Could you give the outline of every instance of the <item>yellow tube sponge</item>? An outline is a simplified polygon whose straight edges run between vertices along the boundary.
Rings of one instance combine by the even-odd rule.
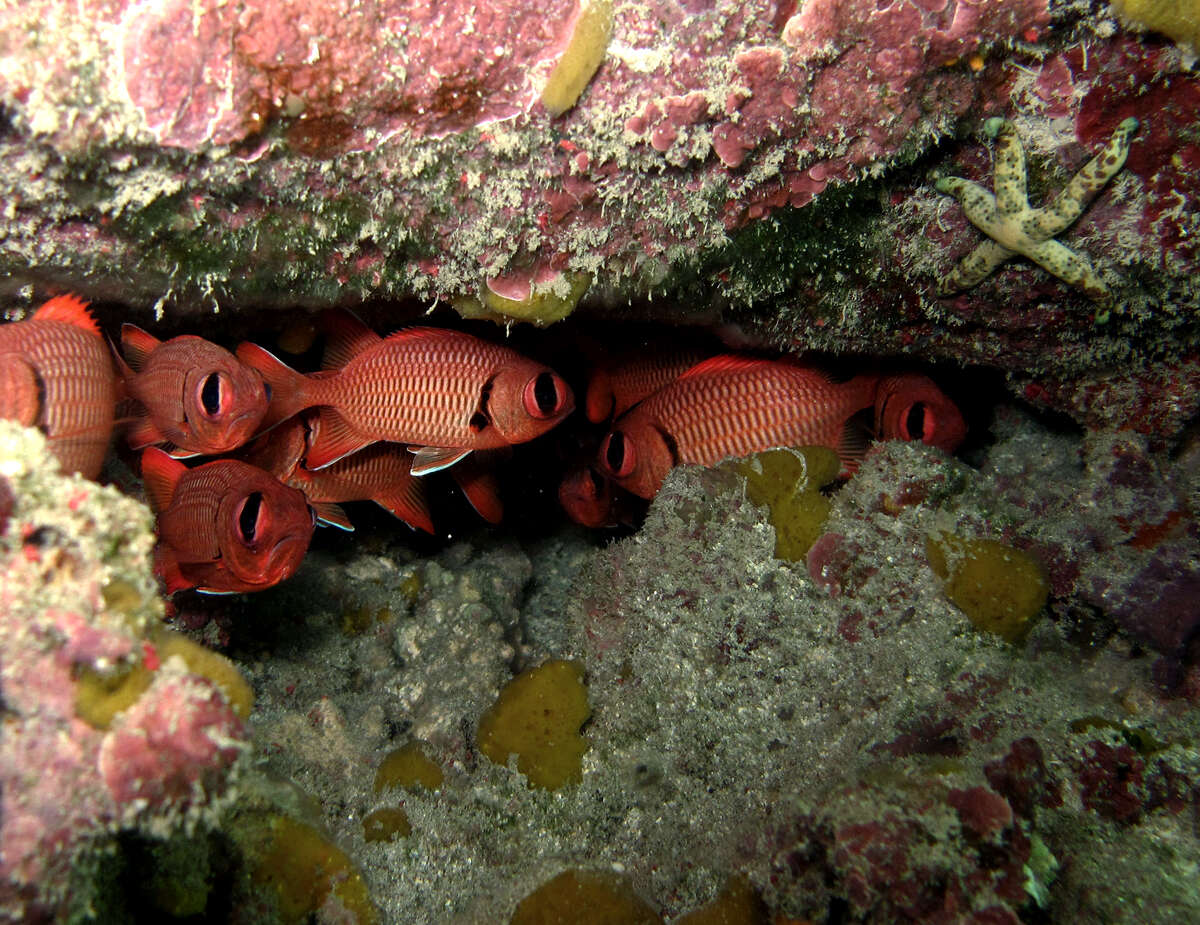
[[[611,36],[613,20],[611,0],[581,0],[582,7],[576,19],[571,39],[551,73],[541,95],[541,103],[552,116],[558,116],[573,107],[603,60]]]
[[[573,661],[553,660],[519,674],[502,689],[496,702],[480,719],[478,734],[479,749],[494,763],[505,765],[514,753],[517,757],[517,767],[533,786],[551,790],[582,780],[582,757],[589,747],[579,730],[590,714],[582,664]]]
[[[1125,25],[1161,33],[1195,54],[1200,54],[1200,0],[1112,0],[1112,7]]]
[[[952,534],[943,533],[926,540],[927,557],[934,572],[945,580],[945,596],[964,613],[977,629],[998,635],[1013,644],[1022,641],[1047,601],[1049,589],[1042,565],[1029,553],[992,540],[962,538]]]

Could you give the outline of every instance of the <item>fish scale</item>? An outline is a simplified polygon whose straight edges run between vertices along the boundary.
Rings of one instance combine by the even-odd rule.
[[[49,301],[32,319],[0,326],[0,364],[27,364],[32,370],[37,394],[24,396],[10,395],[0,396],[0,417],[19,417],[10,410],[17,406],[37,409],[35,420],[27,422],[44,431],[50,449],[65,471],[78,473],[93,479],[98,476],[112,432],[116,397],[114,374],[106,345],[86,312],[86,303],[71,296]],[[54,320],[39,318],[46,308],[58,313]],[[65,320],[71,312],[78,314],[78,320]]]
[[[847,439],[849,418],[874,404],[878,375],[863,375],[844,383],[833,383],[822,371],[788,360],[776,361],[726,355],[702,362],[631,409],[616,422],[597,459],[601,470],[624,488],[645,498],[653,496],[673,463],[710,465],[730,456],[741,456],[778,446],[823,445],[840,451],[845,472],[854,470],[857,447]]]
[[[408,328],[382,339],[346,312],[332,312],[322,318],[329,338],[323,372],[309,376],[295,372],[260,347],[242,343],[237,356],[258,370],[272,389],[273,399],[264,425],[270,427],[310,407],[320,407],[320,435],[311,445],[305,463],[317,470],[378,440],[423,447],[413,471],[417,475],[449,465],[473,450],[496,449],[531,440],[549,429],[574,408],[570,390],[553,371],[508,349],[458,331],[430,328]],[[479,418],[487,386],[486,414]],[[551,407],[544,407],[550,388]]]

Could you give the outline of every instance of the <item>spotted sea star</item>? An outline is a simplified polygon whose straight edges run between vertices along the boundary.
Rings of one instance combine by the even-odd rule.
[[[996,139],[994,194],[975,183],[956,177],[939,178],[935,188],[958,198],[969,221],[988,236],[939,281],[939,294],[945,295],[977,285],[1007,259],[1020,254],[1066,282],[1083,290],[1091,298],[1102,302],[1110,296],[1108,288],[1087,258],[1054,239],[1077,219],[1091,200],[1124,165],[1139,120],[1131,116],[1120,123],[1104,148],[1083,167],[1049,205],[1037,210],[1028,205],[1024,151],[1013,124],[999,117],[987,120],[983,132]]]

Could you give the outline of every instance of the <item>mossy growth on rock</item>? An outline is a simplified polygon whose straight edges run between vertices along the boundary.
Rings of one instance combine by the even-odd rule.
[[[519,903],[511,919],[511,925],[556,925],[568,922],[578,925],[659,925],[663,920],[653,907],[636,893],[627,878],[607,871],[565,870],[535,890]]]
[[[830,510],[830,502],[819,490],[835,479],[841,467],[837,452],[825,447],[773,448],[723,465],[745,477],[747,497],[755,504],[766,507],[776,534],[775,557],[790,562],[802,561],[822,531]]]
[[[573,661],[553,660],[519,674],[502,689],[496,702],[480,719],[478,734],[479,749],[494,763],[506,765],[511,755],[517,755],[517,768],[528,780],[531,786],[552,790],[582,780],[582,757],[588,748],[588,742],[578,731],[590,715],[583,666]]]
[[[1022,642],[1047,601],[1049,589],[1042,565],[1029,553],[993,540],[961,537],[946,532],[926,539],[926,554],[933,571],[943,579],[946,597],[962,611],[977,629],[998,635],[1010,643]]]

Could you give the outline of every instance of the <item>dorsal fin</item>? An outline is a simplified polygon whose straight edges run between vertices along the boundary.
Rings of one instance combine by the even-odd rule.
[[[335,309],[321,314],[320,327],[327,339],[322,359],[322,368],[326,370],[337,370],[343,367],[362,351],[379,343],[383,339],[351,313],[343,309]]]
[[[777,361],[755,357],[751,357],[738,354],[723,354],[703,360],[687,370],[678,377],[681,380],[695,376],[707,375],[717,373],[741,372],[753,369],[769,367],[775,365]]]
[[[121,329],[121,338],[122,350],[125,361],[134,372],[140,372],[144,366],[150,354],[160,345],[161,341],[142,329],[130,323],[124,323]]]
[[[150,506],[157,515],[169,506],[180,478],[189,470],[184,464],[174,459],[165,452],[155,447],[149,447],[143,451],[141,458],[141,472]]]
[[[74,325],[98,336],[101,334],[98,324],[88,309],[88,302],[73,294],[65,294],[50,299],[35,311],[32,320],[61,322]]]

